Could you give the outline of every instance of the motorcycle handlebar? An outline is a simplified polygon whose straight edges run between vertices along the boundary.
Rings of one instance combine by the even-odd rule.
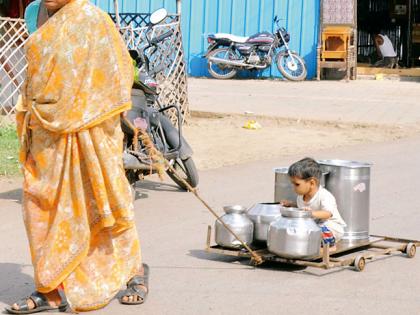
[[[148,44],[145,46],[136,51],[136,56],[135,60],[139,63],[139,61],[143,64],[145,65],[146,71],[146,72],[150,72],[149,65],[149,60],[146,55],[146,51],[152,48],[152,52],[149,52],[149,56],[153,55],[157,50],[157,44],[160,42],[173,35],[174,31],[170,30],[162,34],[151,39],[150,38],[148,34],[153,29],[153,25],[149,25],[149,27],[145,35],[146,40]],[[133,53],[129,53],[131,54],[133,59]]]
[[[167,38],[173,35],[173,31],[171,30],[169,30],[169,31],[162,34],[158,36],[153,38],[151,41],[152,46],[153,45],[155,45],[160,42],[161,42]]]

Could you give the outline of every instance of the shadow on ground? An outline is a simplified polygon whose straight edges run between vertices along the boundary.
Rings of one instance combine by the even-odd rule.
[[[163,182],[153,181],[147,180],[143,180],[136,183],[136,194],[135,199],[145,199],[149,196],[148,192],[151,191],[178,192],[183,191],[177,185],[169,183]],[[7,200],[11,200],[16,202],[21,205],[22,201],[22,188],[17,188],[19,189],[15,189],[8,191],[0,192],[0,199]]]
[[[23,272],[23,268],[28,267],[29,266],[12,263],[0,263],[0,302],[4,303],[9,305],[26,296],[30,295],[34,290],[34,281],[32,277],[27,274]]]
[[[163,182],[147,180],[141,180],[136,183],[136,193],[135,200],[141,199],[145,199],[149,197],[149,193],[150,191],[171,192],[177,192],[175,193],[183,192],[183,190],[179,188],[180,187],[175,184],[170,183],[166,182]]]
[[[3,192],[0,193],[0,199],[9,200],[11,200],[15,201],[20,204],[22,203],[22,189],[20,188],[18,189],[14,189],[9,191]]]
[[[221,262],[225,262],[228,268],[229,264],[238,264],[244,266],[248,266],[253,269],[255,268],[263,270],[267,270],[275,272],[287,272],[304,274],[310,276],[318,277],[322,277],[341,272],[353,270],[353,268],[349,266],[344,266],[326,270],[326,269],[317,268],[297,265],[286,263],[279,262],[267,261],[260,265],[256,266],[252,265],[249,258],[237,257],[206,252],[205,250],[190,250],[188,255],[196,258],[204,260]]]
[[[248,266],[253,268],[255,266],[250,263],[250,259],[248,258],[230,256],[211,253],[209,253],[204,250],[190,250],[188,255],[199,259],[206,260],[222,262],[231,263],[238,263],[241,265]],[[256,267],[257,269],[268,270],[287,272],[293,272],[305,270],[307,268],[304,266],[300,266],[275,262],[266,262]]]

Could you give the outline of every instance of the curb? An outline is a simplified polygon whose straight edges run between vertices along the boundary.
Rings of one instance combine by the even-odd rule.
[[[254,114],[246,115],[248,114],[233,113],[211,112],[207,111],[195,110],[191,110],[189,115],[193,118],[213,119],[234,118],[250,119],[250,118],[258,120],[269,120],[275,122],[294,125],[299,124],[307,126],[328,126],[346,128],[393,128],[400,128],[398,129],[411,128],[418,129],[420,132],[420,124],[407,125],[370,123],[364,123],[348,121],[334,120],[310,119],[305,119],[289,117],[273,116]]]

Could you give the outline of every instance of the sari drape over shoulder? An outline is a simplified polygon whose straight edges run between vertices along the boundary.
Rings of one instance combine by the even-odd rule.
[[[113,298],[124,283],[138,271],[141,265],[140,246],[134,222],[131,191],[122,166],[122,135],[119,114],[131,107],[130,99],[133,74],[131,58],[115,26],[108,16],[86,0],[73,0],[62,8],[28,39],[27,47],[28,72],[17,114],[18,132],[21,142],[21,160],[24,177],[23,214],[31,251],[36,289],[41,292],[50,292],[62,283],[71,306],[76,310],[90,310],[104,306]]]

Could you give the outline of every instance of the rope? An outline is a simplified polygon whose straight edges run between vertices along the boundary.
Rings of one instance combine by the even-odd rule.
[[[180,176],[175,169],[171,166],[169,162],[165,159],[165,164],[171,172],[177,176],[183,183],[188,189],[189,191],[193,193],[196,197],[216,218],[229,232],[230,233],[240,242],[242,246],[247,249],[252,256],[255,265],[260,265],[258,264],[264,263],[263,262],[262,258],[245,243],[229,226],[225,224],[225,223],[221,218],[200,196],[195,188],[191,187],[191,185]]]
[[[188,191],[192,192],[197,199],[207,208],[226,229],[240,242],[242,246],[248,250],[252,257],[252,259],[255,265],[259,265],[263,262],[262,258],[245,243],[221,218],[208,204],[198,193],[197,189],[194,188],[185,180],[179,174],[173,167],[168,160],[164,158],[161,152],[156,149],[147,132],[139,128],[140,138],[145,146],[147,151],[154,163],[155,168],[157,165],[158,174],[162,180],[163,169],[162,164],[166,166],[188,189]],[[133,127],[136,129],[126,118],[127,117],[121,116],[134,131]],[[161,167],[158,167],[157,164],[161,164]]]

